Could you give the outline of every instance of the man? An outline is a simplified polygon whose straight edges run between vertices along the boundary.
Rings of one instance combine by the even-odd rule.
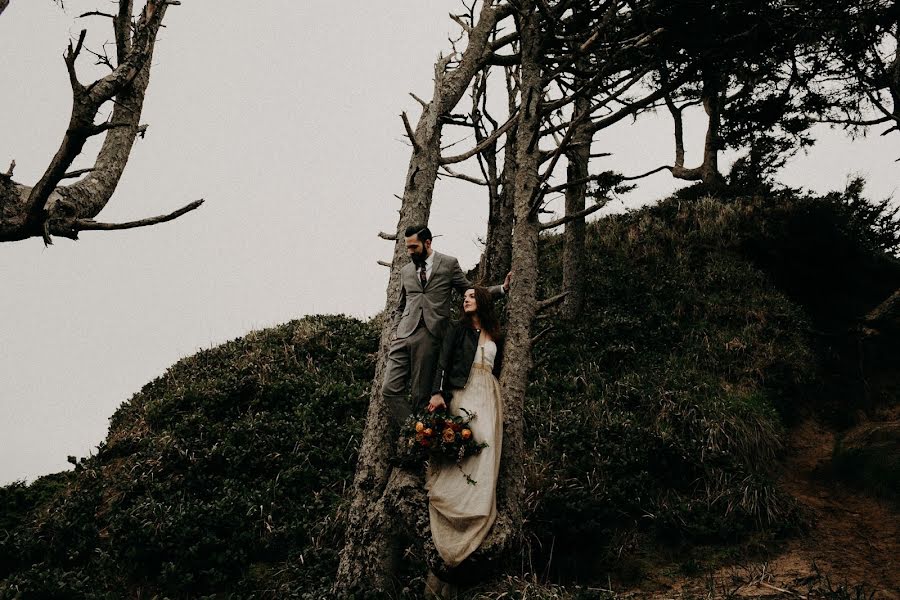
[[[385,402],[397,424],[402,424],[412,411],[405,394],[408,382],[413,401],[418,408],[423,408],[430,396],[434,370],[451,310],[451,290],[456,289],[463,293],[472,285],[460,267],[457,258],[436,252],[432,248],[432,234],[426,226],[413,226],[405,229],[405,243],[411,262],[400,269],[401,285],[398,305],[391,317],[393,324],[393,334],[387,357],[386,371],[382,391]],[[503,285],[491,286],[488,291],[496,298],[508,292],[510,277],[508,273]]]

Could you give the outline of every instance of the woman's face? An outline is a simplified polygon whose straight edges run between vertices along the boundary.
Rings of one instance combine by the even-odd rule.
[[[471,314],[477,312],[477,302],[475,296],[475,290],[470,288],[466,291],[464,295],[463,306],[463,312],[467,314]]]

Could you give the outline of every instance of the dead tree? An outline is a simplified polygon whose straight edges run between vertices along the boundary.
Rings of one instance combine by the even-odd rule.
[[[106,61],[112,72],[87,85],[80,82],[76,70],[76,63],[83,50],[87,32],[82,30],[77,41],[69,44],[65,57],[73,96],[73,107],[69,123],[60,146],[41,178],[32,186],[13,181],[14,160],[6,174],[0,174],[0,241],[17,241],[39,236],[49,245],[53,235],[76,239],[81,231],[125,229],[152,225],[173,219],[200,206],[200,199],[170,214],[124,223],[103,223],[93,220],[110,200],[123,172],[136,139],[147,128],[139,122],[149,80],[156,37],[168,7],[180,3],[174,0],[148,0],[136,18],[133,14],[133,0],[120,0],[115,14],[91,12],[81,16],[107,18],[112,21],[116,46],[116,62]],[[81,154],[87,139],[99,135],[106,135],[93,167],[71,171],[72,163]],[[98,111],[108,103],[112,103],[111,116],[104,122],[96,122]],[[65,180],[80,177],[78,181],[68,185],[60,185]]]
[[[348,517],[348,535],[342,551],[334,590],[337,595],[348,595],[364,590],[385,590],[391,588],[396,570],[397,540],[393,537],[396,531],[415,524],[426,513],[422,478],[404,469],[392,468],[388,462],[394,441],[391,437],[388,415],[381,393],[385,367],[385,358],[391,334],[391,319],[387,316],[382,327],[380,348],[352,491]],[[402,233],[408,225],[428,222],[434,188],[440,166],[458,162],[481,151],[479,146],[462,158],[441,157],[441,135],[445,117],[457,106],[475,76],[496,50],[509,43],[511,38],[490,39],[496,24],[510,13],[510,6],[488,0],[483,3],[476,20],[457,19],[469,37],[465,51],[440,58],[436,63],[433,95],[430,102],[419,100],[423,110],[414,130],[405,114],[401,116],[412,147],[412,152],[405,180],[399,219],[395,232],[381,236],[395,241],[384,315],[391,315],[396,307],[400,291],[399,270],[407,259]]]

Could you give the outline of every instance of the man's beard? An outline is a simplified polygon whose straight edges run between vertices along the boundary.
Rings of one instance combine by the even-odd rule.
[[[427,255],[423,252],[421,253],[415,253],[411,255],[411,260],[417,267],[421,267],[426,265]]]

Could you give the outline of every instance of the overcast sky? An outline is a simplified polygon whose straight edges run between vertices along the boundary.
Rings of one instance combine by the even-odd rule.
[[[0,485],[68,468],[66,455],[87,456],[105,436],[109,417],[119,404],[181,357],[258,329],[313,313],[343,313],[366,318],[383,308],[387,271],[375,261],[390,258],[391,245],[375,237],[378,230],[394,230],[409,150],[402,140],[401,109],[416,117],[418,107],[407,92],[430,98],[433,62],[457,28],[446,14],[458,7],[457,0],[271,0],[250,4],[231,0],[186,0],[170,9],[158,43],[143,120],[150,125],[147,138],[137,144],[115,197],[99,218],[106,221],[124,221],[165,213],[201,197],[208,201],[201,209],[170,223],[128,232],[85,232],[77,243],[60,238],[48,249],[38,239],[0,245]],[[0,171],[15,158],[15,180],[34,184],[57,148],[69,116],[71,100],[62,54],[68,38],[88,26],[87,46],[97,51],[111,36],[105,19],[75,20],[82,11],[106,7],[106,0],[66,0],[64,12],[49,0],[13,0],[0,19]],[[841,133],[822,129],[818,147],[786,168],[782,181],[822,192],[843,187],[849,174],[867,174],[872,197],[894,194],[898,137],[849,142]],[[480,191],[453,180],[438,185],[431,223],[439,250],[455,255],[466,268],[476,263],[486,225],[486,203]],[[662,120],[638,126],[627,123],[599,138],[597,149],[616,153],[600,166],[634,174],[672,161],[671,124]],[[655,176],[613,210],[653,201],[677,187],[667,172]],[[82,60],[83,80],[92,72],[89,60]],[[91,165],[88,152],[76,167]]]

